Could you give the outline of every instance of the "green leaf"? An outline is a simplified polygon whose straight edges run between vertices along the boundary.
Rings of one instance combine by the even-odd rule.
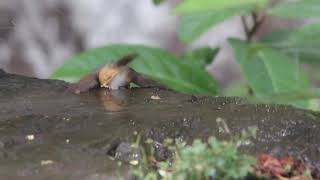
[[[295,30],[285,30],[273,33],[268,37],[263,40],[263,42],[274,48],[279,50],[291,57],[300,59],[305,62],[316,62],[320,63],[320,35],[319,37],[320,31],[320,24],[313,24],[311,25],[304,26]]]
[[[225,8],[209,9],[210,10],[204,9],[201,11],[189,11],[182,13],[182,17],[178,27],[178,35],[181,40],[185,42],[189,42],[189,43],[197,38],[202,34],[207,31],[210,27],[221,22],[222,22],[228,18],[238,15],[248,15],[252,11],[256,10],[256,6],[252,4],[252,1],[246,1],[246,3],[240,1],[229,1],[234,3],[232,5],[223,7]],[[213,4],[219,3],[221,1],[209,1]],[[222,1],[225,2],[230,2],[228,1]],[[242,2],[238,4],[237,2]],[[207,8],[211,6],[206,6]]]
[[[208,47],[204,47],[196,49],[195,49],[186,53],[183,57],[183,62],[193,66],[199,66],[200,68],[204,68],[209,64],[211,64],[213,60],[219,51],[219,49],[217,48],[213,48],[215,49]]]
[[[135,45],[112,45],[101,48],[93,49],[87,52],[73,58],[68,61],[53,74],[52,78],[70,81],[77,81],[83,76],[93,71],[102,64],[104,64],[117,59],[131,53],[138,53],[139,55],[137,59],[132,63],[132,67],[138,72],[148,76],[171,88],[180,92],[195,94],[213,95],[217,95],[217,83],[203,68],[197,67],[193,67],[192,65],[184,63],[174,56],[163,50],[155,48],[151,48]]]
[[[165,1],[163,0],[152,0],[153,2],[154,3],[152,4],[159,5]]]
[[[202,34],[205,32],[212,26],[223,21],[228,18],[234,16],[238,12],[244,14],[244,13],[238,11],[243,9],[234,10],[236,9],[227,9],[229,10],[219,11],[213,11],[199,12],[186,14],[181,17],[181,21],[179,22],[178,31],[178,35],[179,39],[185,42],[191,42],[197,38]]]
[[[286,1],[277,5],[269,10],[268,9],[268,14],[278,16],[290,18],[315,18],[320,17],[320,1],[318,0],[298,0],[294,1]]]
[[[224,96],[233,97],[237,96],[238,97],[246,97],[248,94],[249,88],[247,82],[243,81],[239,81],[241,82],[235,82],[230,85],[224,89],[223,94]]]
[[[304,100],[308,100],[320,98],[320,89],[318,88],[310,88],[308,89],[304,89],[299,91],[295,91],[284,93],[271,94],[268,98],[269,98],[268,101],[271,102],[277,102],[275,101],[281,102],[298,101]]]
[[[184,2],[177,6],[176,11],[176,12],[180,14],[197,12],[208,11],[217,11],[225,9],[233,8],[241,6],[245,6],[250,5],[253,9],[261,8],[265,6],[267,2],[267,0],[185,0]]]
[[[271,48],[270,48],[263,44],[254,44],[250,45],[244,42],[237,40],[230,40],[231,43],[234,49],[237,61],[239,63],[243,73],[247,80],[250,86],[253,90],[257,98],[266,101],[272,96],[279,94],[289,94],[295,92],[302,92],[311,88],[311,87],[307,78],[300,68],[300,65],[298,61],[294,61],[289,58],[284,54]],[[308,101],[295,100],[287,102],[298,107],[308,108]]]
[[[250,100],[257,102],[280,104],[291,104],[295,106],[300,108],[307,109],[315,111],[319,111],[320,109],[320,89],[314,88],[308,88],[310,89],[305,89],[300,91],[296,91],[284,93],[271,94],[266,98],[261,99],[257,98],[253,98],[249,97]]]

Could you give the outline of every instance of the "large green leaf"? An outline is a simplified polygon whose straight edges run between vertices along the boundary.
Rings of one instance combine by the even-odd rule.
[[[302,92],[311,88],[308,80],[306,76],[300,68],[300,62],[292,60],[285,55],[278,51],[268,47],[262,44],[252,44],[250,45],[244,42],[237,40],[230,40],[231,43],[234,49],[237,61],[239,63],[243,73],[247,80],[250,86],[253,90],[257,98],[263,100],[268,101],[270,97],[276,96],[278,94],[290,94],[291,97],[294,92]],[[288,100],[288,103],[301,107],[305,108],[309,106],[309,101],[297,100]]]
[[[313,24],[311,25],[304,26],[295,30],[285,30],[271,34],[271,35],[263,40],[263,42],[268,44],[268,45],[281,51],[291,57],[297,58],[305,61],[312,62],[316,62],[320,63],[320,35],[319,37],[320,31],[320,24]]]
[[[52,78],[70,81],[77,81],[83,76],[91,72],[100,65],[114,60],[131,53],[138,53],[138,58],[132,63],[132,67],[137,71],[152,78],[169,87],[178,91],[186,93],[210,95],[217,95],[217,85],[215,80],[201,67],[193,66],[183,62],[167,52],[161,49],[144,47],[135,45],[112,45],[101,48],[94,49],[73,58],[68,61],[53,74]]]
[[[178,13],[182,14],[181,20],[178,27],[178,35],[181,40],[185,42],[190,42],[194,40],[209,29],[210,27],[223,21],[233,16],[240,15],[248,15],[252,11],[256,10],[257,6],[258,5],[265,1],[264,0],[254,1],[256,0],[232,1],[227,1],[211,0],[207,2],[205,0],[204,4],[209,4],[200,9],[194,10],[194,8],[198,6],[189,6],[188,4],[195,4],[200,5],[203,1],[194,1],[190,0],[183,3],[178,7]],[[182,10],[179,10],[179,7],[182,7]],[[185,5],[186,3],[188,7],[184,7]]]
[[[201,68],[204,68],[212,62],[214,58],[217,54],[219,52],[219,48],[201,47],[203,48],[198,48],[190,51],[185,54],[182,59],[183,59],[183,62],[193,66],[197,66]]]
[[[249,93],[249,87],[247,82],[245,81],[238,81],[234,82],[229,85],[224,89],[223,94],[224,96],[233,97],[247,97]]]
[[[179,23],[178,29],[178,33],[179,39],[185,42],[191,42],[197,38],[202,34],[205,32],[212,26],[223,21],[228,18],[234,16],[238,13],[240,15],[246,14],[247,10],[243,8],[239,8],[237,9],[229,9],[217,11],[212,11],[198,12],[182,15],[181,20]]]
[[[261,8],[265,6],[267,2],[267,0],[185,0],[184,2],[177,6],[176,11],[180,14],[197,12],[208,11],[217,11],[225,9],[230,9],[238,7],[250,5],[254,8]]]
[[[285,1],[275,6],[269,10],[268,9],[268,14],[278,16],[292,18],[311,18],[320,17],[320,1],[318,0],[297,0],[293,1]]]
[[[268,99],[265,99],[265,101],[274,102],[285,102],[307,100],[315,99],[320,97],[320,89],[318,88],[311,88],[307,89],[304,89],[299,91],[295,91],[283,93],[270,94],[272,95],[268,96]]]

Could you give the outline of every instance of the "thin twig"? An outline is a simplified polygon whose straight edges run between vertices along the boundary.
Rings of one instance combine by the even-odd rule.
[[[250,31],[248,25],[246,21],[246,17],[245,16],[241,16],[241,19],[245,34],[247,39],[248,39],[249,33]]]
[[[259,20],[259,17],[257,13],[255,12],[252,13],[253,22],[253,26],[250,31],[249,33],[248,40],[250,42],[255,34],[256,34],[259,29],[264,21],[266,16],[264,14]]]
[[[256,12],[252,12],[251,15],[251,16],[253,20],[253,24],[251,28],[249,28],[249,25],[248,25],[246,20],[244,16],[241,16],[241,18],[243,26],[246,36],[247,41],[250,42],[252,41],[252,39],[259,29],[264,21],[266,16],[264,14],[260,19],[259,16]]]

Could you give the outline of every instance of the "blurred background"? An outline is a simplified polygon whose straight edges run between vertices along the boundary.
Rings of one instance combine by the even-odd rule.
[[[226,44],[226,38],[231,37],[244,38],[244,34],[239,17],[234,17],[223,23],[216,26],[192,44],[187,45],[178,40],[176,29],[179,22],[179,18],[173,13],[173,9],[180,0],[169,0],[156,7],[151,0],[71,0],[0,0],[0,68],[8,72],[41,78],[48,78],[52,73],[56,69],[63,64],[66,60],[74,55],[87,49],[93,48],[114,43],[118,43],[141,44],[156,47],[160,47],[168,50],[178,55],[188,49],[208,45],[221,47],[222,49],[213,64],[208,67],[209,72],[224,86],[241,78],[237,64],[234,63],[232,49]],[[269,16],[258,33],[258,38],[268,34],[271,30],[291,27],[300,25],[301,22],[271,18]]]

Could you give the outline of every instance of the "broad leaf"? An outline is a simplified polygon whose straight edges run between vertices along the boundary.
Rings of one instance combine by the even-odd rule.
[[[205,47],[201,48],[195,49],[186,53],[182,58],[185,63],[193,66],[197,66],[201,68],[205,68],[207,65],[211,64],[215,57],[219,51],[218,47],[214,49],[209,47]]]
[[[248,45],[247,43],[237,40],[230,40],[231,43],[234,49],[237,61],[239,63],[243,73],[258,99],[261,99],[266,101],[270,98],[278,94],[291,94],[295,92],[302,92],[310,89],[310,85],[308,80],[306,76],[300,68],[300,65],[298,61],[295,62],[280,52],[266,46],[262,44],[256,44]],[[288,103],[295,105],[299,107],[308,107],[308,101],[294,100],[292,101],[288,101]]]
[[[197,12],[208,11],[217,11],[225,9],[229,9],[244,6],[250,5],[253,9],[261,8],[265,6],[267,2],[267,0],[185,0],[184,2],[179,5],[176,9],[176,11],[180,14]]]
[[[296,91],[284,93],[271,94],[269,95],[265,98],[255,98],[249,97],[250,100],[257,102],[279,104],[290,104],[300,108],[307,109],[315,111],[319,111],[320,109],[320,89],[314,88],[308,88],[310,89],[305,89],[300,91]]]
[[[224,89],[223,94],[224,96],[233,97],[247,97],[249,93],[248,94],[249,90],[249,87],[247,82],[245,81],[241,81],[239,82],[234,82]]]
[[[278,16],[290,18],[315,18],[320,17],[320,1],[318,0],[297,0],[293,1],[286,1],[277,5],[269,10],[268,9],[268,14]]]
[[[320,24],[314,24],[312,25],[304,26],[295,30],[285,30],[271,34],[271,35],[263,40],[263,42],[268,44],[268,45],[281,51],[291,57],[300,59],[304,61],[312,62],[316,62],[320,63],[320,35],[319,37],[320,31]]]
[[[207,3],[214,7],[211,8],[209,5],[204,7],[201,11],[193,11],[192,9],[187,11],[182,11],[182,17],[178,27],[178,35],[181,40],[185,42],[190,42],[194,40],[209,29],[212,26],[221,22],[222,22],[228,18],[238,15],[248,15],[257,8],[256,5],[257,2],[253,3],[253,1],[238,1],[240,0],[234,1],[217,1],[211,0]],[[186,3],[196,3],[194,4],[202,3],[202,1],[191,2],[187,1],[180,6]],[[221,8],[217,8],[216,4],[220,4]],[[259,1],[260,3],[263,1]]]
[[[167,52],[163,50],[154,48],[150,48],[134,45],[112,45],[101,48],[94,49],[75,57],[68,61],[53,74],[52,78],[73,81],[77,81],[83,76],[91,72],[100,65],[110,62],[130,53],[138,53],[139,57],[132,63],[132,67],[137,71],[152,78],[169,87],[178,91],[186,93],[210,95],[217,95],[217,85],[215,80],[202,68],[198,67],[194,67],[183,62]]]
[[[276,102],[274,101],[283,102],[288,102],[306,100],[315,99],[320,97],[320,89],[316,88],[311,88],[302,90],[298,91],[294,91],[285,93],[279,93],[271,95],[266,100],[270,102]]]
[[[178,33],[179,39],[185,42],[191,42],[197,38],[202,34],[205,32],[212,26],[223,21],[228,18],[234,16],[238,13],[240,14],[244,14],[246,13],[245,9],[239,8],[241,9],[229,9],[221,11],[212,11],[198,12],[182,15],[181,20],[179,23],[178,29]]]

